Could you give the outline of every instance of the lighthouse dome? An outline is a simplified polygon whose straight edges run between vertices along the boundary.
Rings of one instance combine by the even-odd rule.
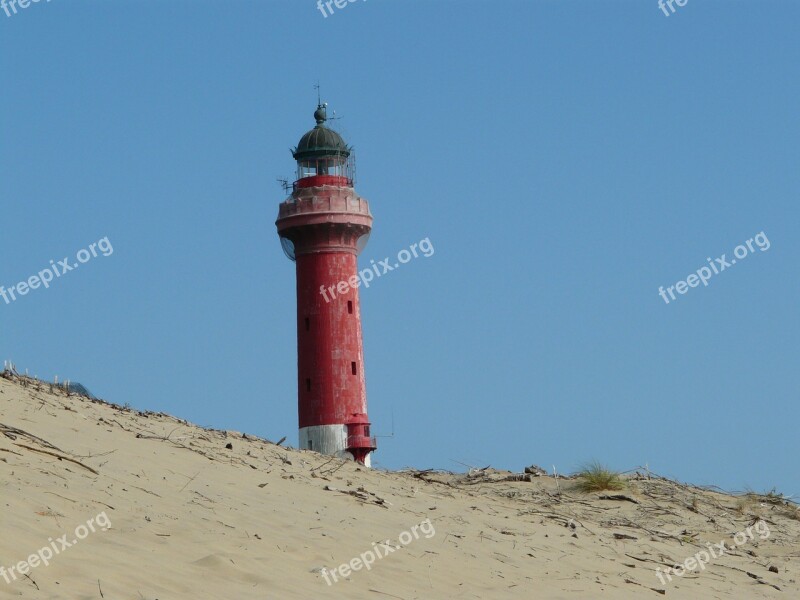
[[[297,146],[293,151],[293,155],[296,160],[307,158],[323,156],[341,156],[346,157],[350,155],[351,151],[342,137],[335,131],[325,126],[327,118],[325,104],[320,104],[314,114],[317,124],[314,128],[303,135]]]

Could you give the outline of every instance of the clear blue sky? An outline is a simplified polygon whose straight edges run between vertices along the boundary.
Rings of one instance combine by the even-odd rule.
[[[313,1],[51,0],[0,17],[0,284],[7,288],[106,236],[114,249],[7,305],[0,300],[0,356],[42,377],[70,377],[112,402],[174,414],[201,424],[297,442],[294,269],[280,249],[274,223],[283,193],[275,179],[294,172],[289,150],[312,125],[318,78],[326,101],[344,118],[334,123],[357,150],[360,194],[371,202],[376,226],[361,261],[380,260],[429,237],[436,254],[414,260],[362,290],[368,399],[375,431],[386,436],[374,458],[379,466],[462,469],[460,463],[515,469],[534,463],[566,473],[595,458],[621,471],[646,463],[657,472],[696,483],[800,494],[798,263],[800,3],[793,0],[690,1],[667,18],[654,1],[357,1],[324,18]],[[675,283],[763,230],[771,244],[666,305],[657,290]]]

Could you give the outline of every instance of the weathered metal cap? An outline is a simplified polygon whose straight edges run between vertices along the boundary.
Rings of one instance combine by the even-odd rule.
[[[351,149],[337,132],[325,126],[327,117],[325,104],[320,104],[313,114],[317,124],[314,128],[303,135],[297,146],[292,152],[295,159],[300,160],[306,158],[325,156],[340,156],[349,157]]]

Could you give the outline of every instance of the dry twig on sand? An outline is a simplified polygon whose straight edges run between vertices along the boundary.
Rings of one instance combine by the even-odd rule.
[[[16,446],[24,448],[32,451],[41,453],[55,457],[61,460],[65,460],[71,462],[80,466],[88,470],[94,474],[99,476],[99,472],[92,468],[76,460],[66,456],[53,452],[46,450],[39,449],[29,446],[22,444],[15,444]]]
[[[45,447],[58,452],[64,452],[64,451],[47,441],[26,431],[0,423],[0,432],[10,439],[16,440],[15,436],[24,437]]]

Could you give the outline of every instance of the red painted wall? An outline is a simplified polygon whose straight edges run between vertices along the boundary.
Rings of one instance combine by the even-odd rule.
[[[366,399],[359,298],[358,290],[346,285],[341,286],[347,292],[342,294],[336,289],[339,282],[347,282],[357,274],[357,256],[340,251],[298,255],[296,260],[298,320],[298,378],[300,427],[345,423],[350,421],[352,416],[366,414]],[[332,292],[326,289],[327,303],[320,291],[321,286],[335,288]],[[352,362],[356,363],[356,375],[353,375]],[[311,389],[307,388],[306,379],[310,379]],[[352,302],[352,314],[349,310],[348,302]]]

